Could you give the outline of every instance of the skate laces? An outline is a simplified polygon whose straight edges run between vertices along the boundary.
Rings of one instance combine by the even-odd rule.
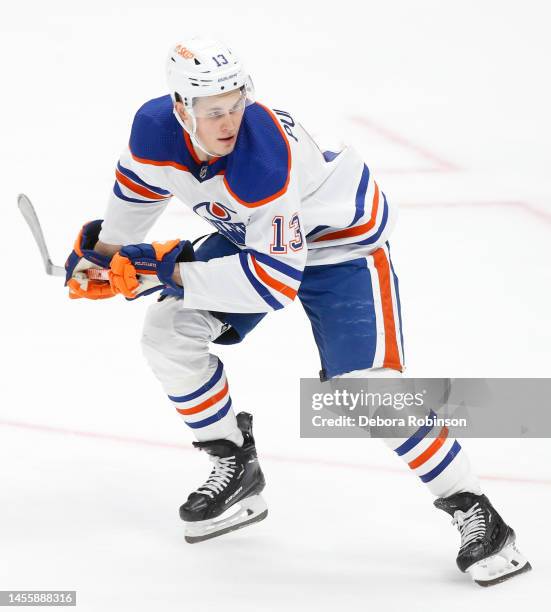
[[[214,467],[207,481],[199,488],[195,492],[205,494],[212,498],[216,493],[220,493],[227,485],[230,481],[236,468],[235,457],[220,458],[211,456],[210,459],[214,463]]]
[[[452,524],[457,526],[461,535],[461,549],[470,544],[483,538],[486,532],[486,528],[483,511],[477,502],[466,513],[458,510],[454,513]]]

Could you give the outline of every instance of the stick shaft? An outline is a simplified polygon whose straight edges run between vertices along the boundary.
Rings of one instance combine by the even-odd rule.
[[[19,209],[28,225],[32,233],[44,264],[45,271],[48,275],[65,277],[66,273],[64,267],[53,264],[49,252],[42,228],[37,214],[29,198],[24,194],[19,194],[17,200]],[[99,268],[97,269],[92,268],[85,271],[89,279],[109,281],[108,270]]]

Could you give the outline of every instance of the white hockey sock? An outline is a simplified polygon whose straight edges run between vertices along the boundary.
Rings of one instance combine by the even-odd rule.
[[[458,492],[471,492],[477,495],[482,493],[478,478],[473,474],[467,455],[457,440],[448,437],[448,431],[446,427],[441,428],[436,437],[427,437],[433,430],[432,426],[422,427],[408,438],[390,438],[384,439],[385,444],[401,457],[428,488],[432,494],[438,497],[447,497]],[[347,373],[337,378],[394,378],[403,376],[400,372],[386,368],[360,370]]]
[[[239,446],[243,446],[243,436],[237,425],[236,417],[232,407],[232,402],[229,392],[228,384],[222,362],[212,355],[211,366],[204,377],[204,383],[192,387],[188,385],[176,394],[170,394],[169,398],[173,403],[177,411],[183,418],[185,422],[193,431],[198,441],[206,441],[218,439],[228,439]]]
[[[438,497],[447,497],[453,494],[467,491],[478,495],[482,493],[478,478],[473,473],[467,455],[457,440],[449,437],[447,427],[441,427],[436,437],[429,436],[433,429],[430,425],[420,427],[411,437],[402,439],[390,438],[384,439],[385,444],[396,452],[402,459],[427,486],[431,493]]]

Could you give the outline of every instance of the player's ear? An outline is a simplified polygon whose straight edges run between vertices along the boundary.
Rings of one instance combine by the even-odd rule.
[[[185,121],[189,118],[189,114],[187,113],[184,105],[183,102],[177,101],[175,103],[175,107],[176,111],[183,121]]]

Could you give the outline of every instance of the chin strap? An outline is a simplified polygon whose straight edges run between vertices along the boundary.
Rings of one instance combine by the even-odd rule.
[[[218,155],[207,150],[200,142],[196,136],[196,120],[192,112],[189,113],[192,121],[193,127],[191,132],[181,118],[177,111],[175,107],[173,107],[173,113],[178,122],[182,127],[188,134],[194,146],[196,146],[202,151],[206,154],[211,157],[218,157]]]

